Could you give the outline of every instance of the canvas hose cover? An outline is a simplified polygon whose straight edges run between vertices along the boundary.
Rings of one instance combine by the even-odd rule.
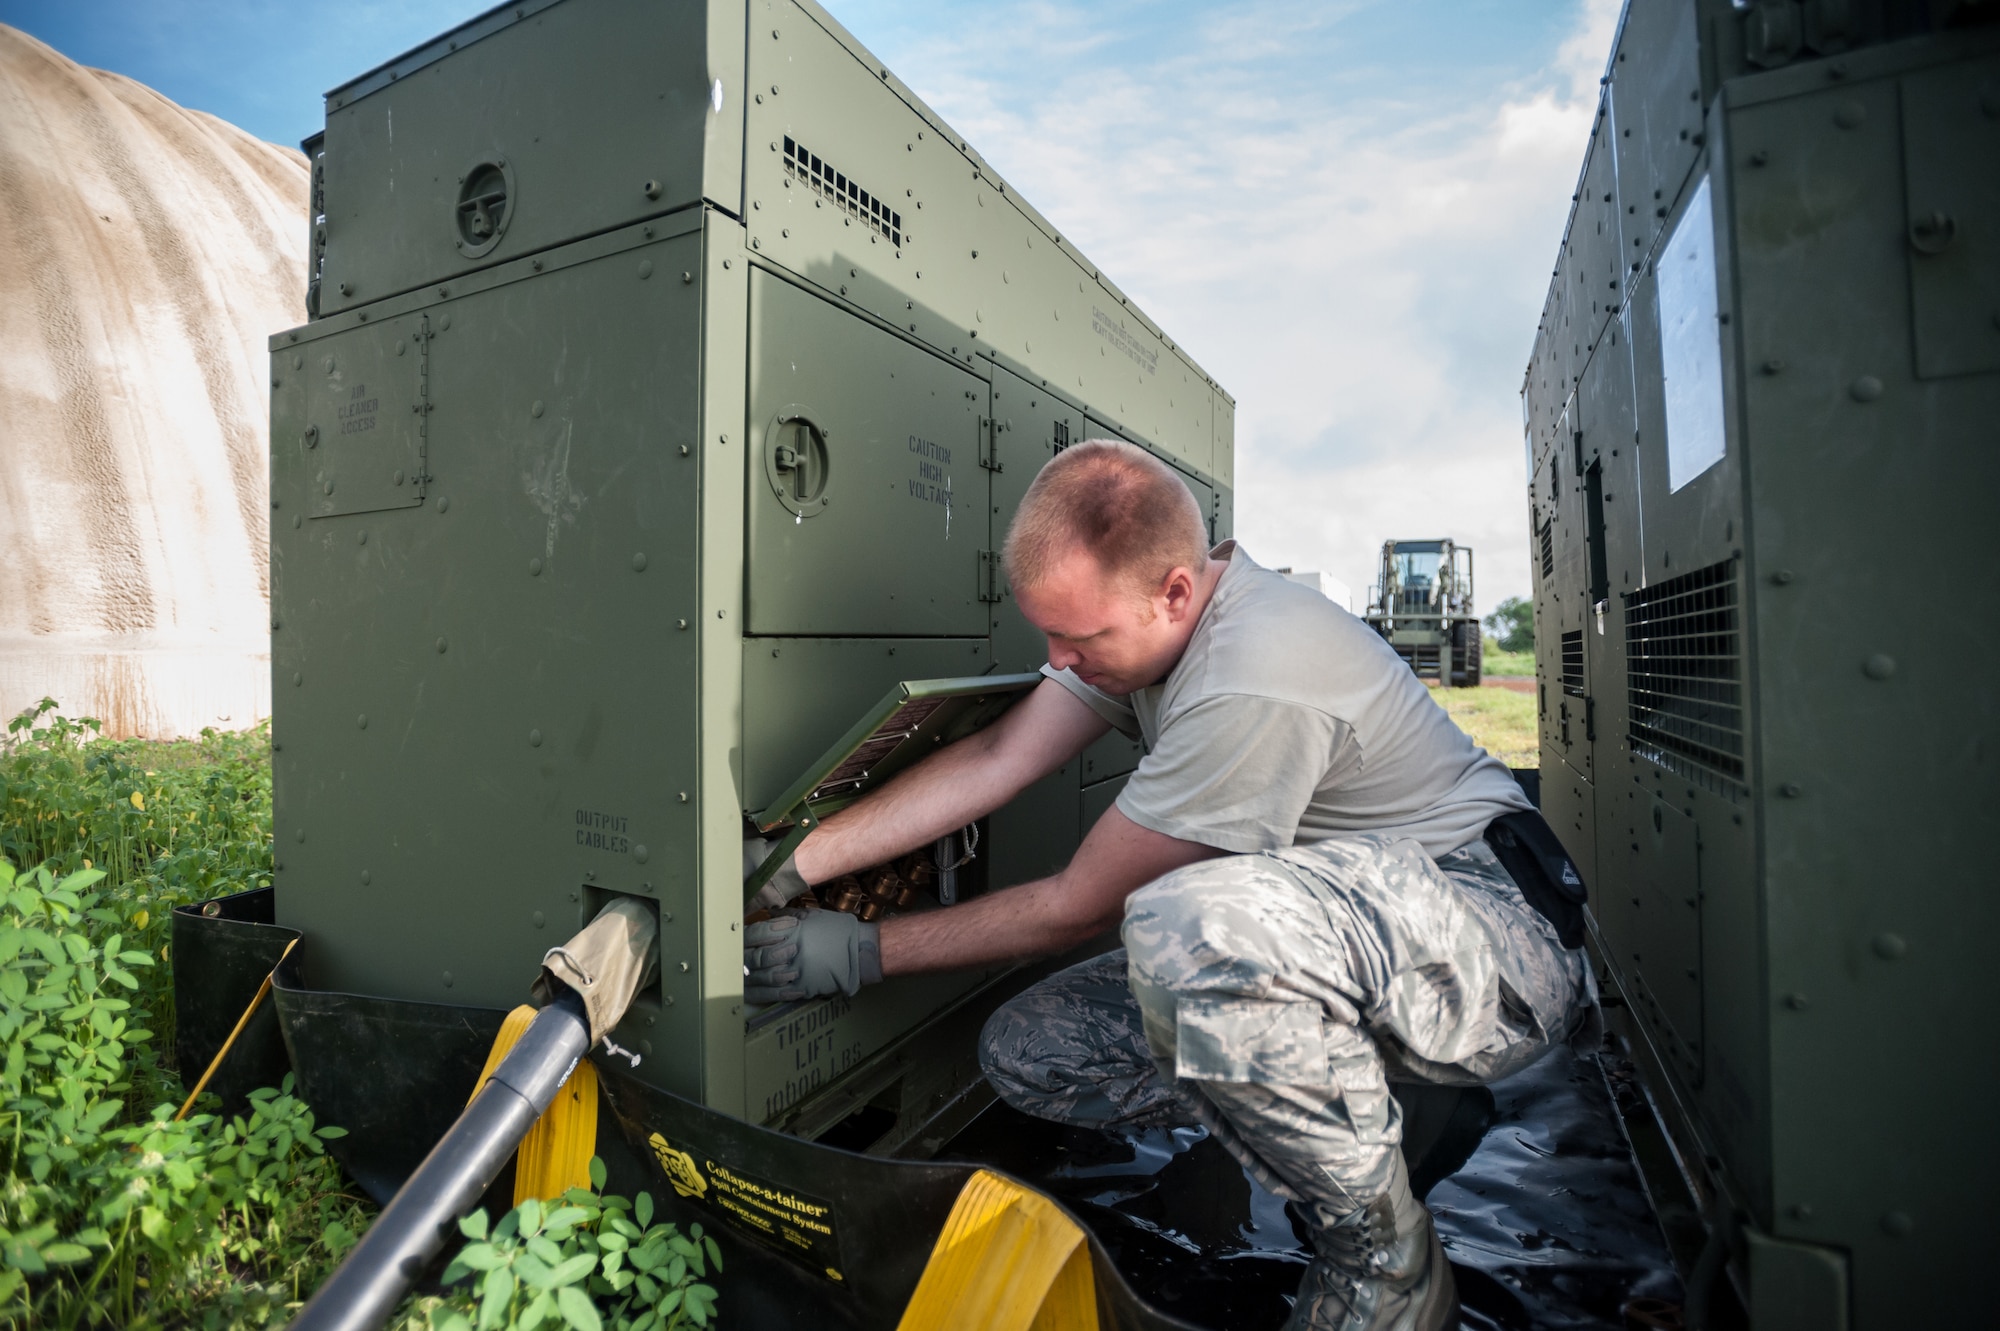
[[[556,993],[549,983],[552,977],[573,990],[584,1000],[590,1023],[590,1036],[593,1046],[619,1023],[632,999],[651,972],[658,924],[647,904],[624,897],[605,907],[585,928],[566,943],[548,951],[542,961],[543,970],[533,986],[534,997],[546,1004]]]

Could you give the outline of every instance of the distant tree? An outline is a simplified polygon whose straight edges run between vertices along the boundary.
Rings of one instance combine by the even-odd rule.
[[[1501,602],[1484,620],[1485,625],[1503,650],[1510,652],[1521,652],[1534,650],[1533,603],[1518,597],[1509,597]]]

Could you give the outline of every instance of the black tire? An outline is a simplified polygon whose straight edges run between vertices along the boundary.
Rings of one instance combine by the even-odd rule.
[[[1461,621],[1452,625],[1449,637],[1451,661],[1450,684],[1455,687],[1480,687],[1482,671],[1483,645],[1477,622]]]

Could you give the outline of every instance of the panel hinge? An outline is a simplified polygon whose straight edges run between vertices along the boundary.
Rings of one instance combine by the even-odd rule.
[[[428,370],[429,346],[432,336],[428,315],[422,315],[416,337],[418,369],[418,421],[416,466],[412,480],[419,500],[424,497],[430,477],[428,473],[428,417],[434,406],[428,396]]]
[[[1002,600],[1001,560],[998,552],[982,549],[979,553],[978,597],[981,602],[997,603]]]
[[[981,418],[979,437],[979,463],[981,467],[994,472],[1005,471],[1000,456],[997,436],[1008,428],[1007,423],[996,418]]]

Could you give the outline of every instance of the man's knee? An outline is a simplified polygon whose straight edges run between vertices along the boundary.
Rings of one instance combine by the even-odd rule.
[[[1018,995],[994,1011],[983,1026],[978,1042],[978,1056],[981,1069],[989,1078],[997,1076],[1010,1082],[1018,1081],[1025,1070],[1043,1061],[1038,1055],[1046,1048],[1043,1023],[1035,1012],[1024,1001],[1031,996],[1027,994]]]

